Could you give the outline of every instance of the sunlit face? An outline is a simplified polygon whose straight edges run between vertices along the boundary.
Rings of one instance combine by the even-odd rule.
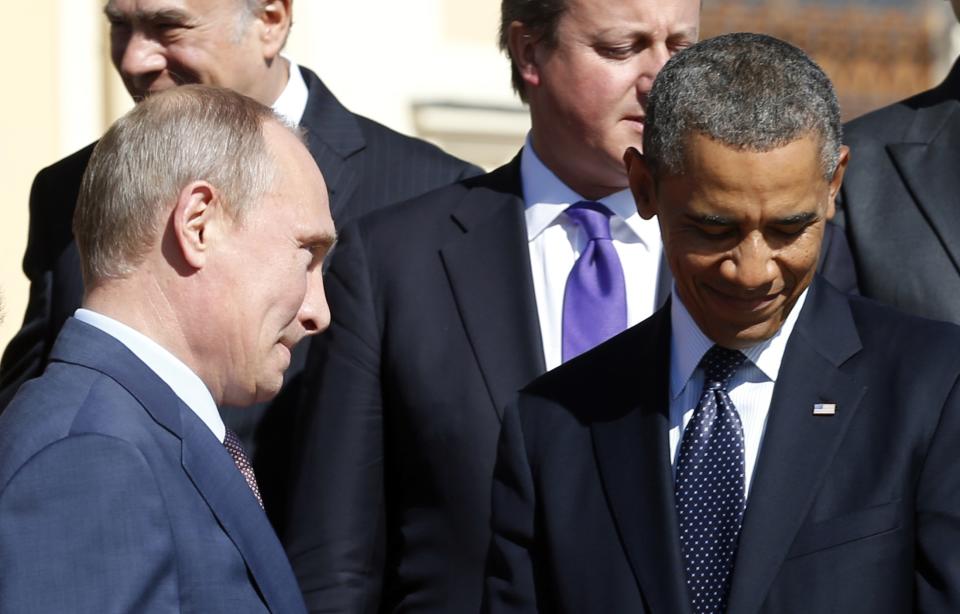
[[[267,124],[264,133],[280,168],[272,187],[246,214],[242,221],[226,225],[226,248],[211,271],[224,294],[219,315],[220,329],[215,331],[224,350],[223,399],[228,404],[241,406],[271,398],[281,389],[284,371],[289,367],[292,347],[304,337],[325,330],[330,321],[321,274],[322,261],[333,242],[334,228],[329,209],[327,191],[321,173],[305,148],[296,138],[277,125]]]
[[[834,200],[842,178],[848,152],[844,147],[841,164],[831,180],[824,179],[820,161],[820,140],[811,134],[769,152],[738,151],[698,134],[691,136],[686,147],[686,172],[681,175],[662,174],[655,188],[642,160],[635,155],[630,162],[631,184],[640,203],[645,195],[649,204],[640,206],[642,215],[658,214],[666,257],[674,276],[678,295],[702,331],[716,343],[730,348],[743,349],[774,336],[815,273],[826,221],[834,215]]]
[[[598,198],[627,187],[627,178],[621,157],[628,146],[640,147],[642,140],[646,101],[656,75],[670,56],[697,41],[699,22],[699,0],[569,0],[568,9],[559,20],[555,47],[540,41],[536,47],[533,71],[523,71],[531,112],[534,149],[547,166],[575,191],[588,198]]]
[[[110,0],[104,9],[110,25],[111,58],[129,93],[137,101],[149,94],[182,84],[193,83],[221,86],[258,99],[265,62],[264,43],[257,34],[255,18],[246,14],[243,0]],[[259,100],[269,105],[273,100]]]

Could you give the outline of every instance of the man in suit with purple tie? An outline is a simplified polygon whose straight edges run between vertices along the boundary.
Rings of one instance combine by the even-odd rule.
[[[324,180],[297,132],[269,108],[229,90],[189,85],[152,96],[114,124],[94,149],[81,186],[74,226],[86,288],[82,307],[64,324],[44,374],[21,387],[0,422],[0,612],[302,612],[304,608],[296,580],[263,509],[257,481],[235,433],[226,428],[216,408],[228,403],[239,407],[272,398],[280,389],[295,343],[326,328],[330,320],[321,277],[322,262],[335,237]]]
[[[669,304],[644,322],[529,384],[505,413],[491,498],[493,534],[486,568],[485,613],[570,613],[736,614],[956,612],[960,607],[960,475],[957,471],[960,412],[960,328],[917,318],[869,300],[842,294],[816,273],[826,224],[833,214],[850,151],[841,144],[839,105],[829,79],[802,51],[770,36],[733,33],[705,41],[675,55],[661,71],[650,95],[643,152],[627,151],[631,187],[642,216],[659,219],[665,255],[676,280]]]

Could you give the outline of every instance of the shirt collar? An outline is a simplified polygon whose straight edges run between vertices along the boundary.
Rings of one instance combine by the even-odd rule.
[[[288,59],[288,80],[286,86],[272,106],[274,111],[292,125],[296,126],[300,124],[308,102],[308,88],[298,66]]]
[[[715,344],[699,328],[677,294],[675,285],[671,295],[671,351],[670,388],[671,398],[676,398],[682,393],[705,353]],[[753,364],[772,382],[776,382],[783,358],[785,348],[804,304],[809,289],[804,289],[783,324],[774,336],[743,351],[749,361]]]
[[[116,320],[88,309],[80,308],[74,314],[75,318],[98,329],[114,338],[125,346],[151,370],[166,383],[183,402],[195,412],[222,443],[225,436],[225,427],[210,392],[201,379],[185,364],[157,343],[143,334]]]
[[[525,217],[528,237],[528,241],[532,241],[556,220],[570,205],[586,199],[570,188],[551,171],[535,153],[529,134],[521,153],[520,173],[525,204]],[[607,207],[640,239],[649,245],[659,242],[659,232],[655,221],[644,220],[637,212],[635,203],[629,189],[625,189],[598,200]]]

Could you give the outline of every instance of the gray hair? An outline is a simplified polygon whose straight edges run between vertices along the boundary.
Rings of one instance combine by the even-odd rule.
[[[274,180],[277,169],[263,135],[263,125],[270,120],[286,125],[272,110],[251,99],[230,90],[198,85],[185,85],[149,96],[113,124],[96,146],[83,177],[73,222],[73,229],[80,253],[85,283],[90,287],[100,280],[125,277],[140,264],[148,250],[160,240],[168,214],[184,188],[193,181],[205,180],[217,189],[227,211],[236,221],[242,221],[245,210],[261,198]]]
[[[522,23],[537,34],[542,42],[551,47],[556,46],[556,33],[560,19],[568,7],[567,0],[501,0],[501,20],[499,30],[499,49],[511,59],[511,75],[513,88],[524,102],[526,98],[523,80],[514,58],[510,55],[509,42],[509,33],[510,25],[515,21]]]
[[[685,145],[689,136],[697,133],[735,149],[762,152],[781,147],[809,134],[817,135],[821,144],[821,165],[825,178],[831,178],[839,161],[842,133],[838,100],[829,78],[802,50],[770,36],[736,32],[705,40],[682,51],[669,60],[656,78],[648,99],[643,142],[645,156],[656,174],[662,169],[672,174],[682,174],[685,169]]]

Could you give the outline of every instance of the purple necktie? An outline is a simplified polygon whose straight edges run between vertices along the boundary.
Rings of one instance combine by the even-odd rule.
[[[568,277],[565,287],[563,303],[562,342],[562,358],[564,362],[594,347],[625,329],[627,324],[626,294],[623,270],[617,253],[611,241],[610,224],[611,211],[602,204],[590,201],[581,201],[567,208],[565,213],[585,231],[588,240]]]
[[[226,431],[223,443],[253,494],[262,508],[263,504],[254,472],[253,468],[244,450],[237,434],[232,430],[228,428]]]

